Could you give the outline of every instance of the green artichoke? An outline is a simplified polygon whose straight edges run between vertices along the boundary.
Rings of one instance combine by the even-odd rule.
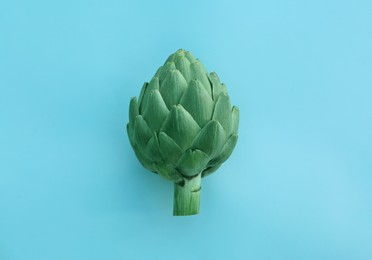
[[[129,122],[126,127],[131,145],[140,163],[149,170],[160,175],[173,182],[175,187],[173,212],[174,216],[198,214],[199,210],[201,183],[201,178],[213,173],[231,154],[237,142],[238,137],[239,111],[237,107],[231,107],[228,94],[225,86],[214,72],[208,74],[201,63],[190,52],[179,50],[168,58],[163,66],[159,68],[149,83],[145,82],[142,88],[138,101],[135,96],[131,98],[129,112]]]

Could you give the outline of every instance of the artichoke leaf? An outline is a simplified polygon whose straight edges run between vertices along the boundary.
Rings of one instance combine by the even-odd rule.
[[[130,101],[129,116],[129,122],[131,125],[132,128],[134,125],[134,121],[137,115],[139,115],[139,112],[138,105],[136,97],[132,97]]]
[[[220,123],[214,120],[209,121],[204,127],[198,134],[192,143],[191,148],[198,149],[204,152],[210,156],[210,158],[214,158],[221,150],[223,146],[226,141],[226,134],[223,128]]]
[[[200,130],[199,126],[193,118],[181,105],[176,105],[178,106],[173,106],[165,121],[160,130],[161,132],[165,132],[169,137],[173,139],[176,143],[183,151],[190,147],[191,143]]]
[[[161,85],[160,92],[166,105],[169,110],[172,106],[178,104],[184,92],[187,87],[187,82],[178,70],[171,70],[165,78]]]
[[[220,168],[221,164],[213,166],[211,166],[207,168],[207,169],[202,172],[202,177],[204,177],[208,176],[213,173],[218,169]]]
[[[222,85],[218,76],[215,72],[213,72],[209,74],[209,79],[211,83],[212,89],[213,99],[216,100],[217,100],[218,96],[222,93],[227,93],[225,86],[223,84]]]
[[[137,158],[144,167],[149,170],[156,173],[157,172],[157,168],[154,166],[156,166],[153,162],[153,161],[146,157],[139,147],[138,147],[136,143],[133,147],[133,149]]]
[[[197,149],[188,149],[182,156],[179,161],[177,165],[177,169],[181,172],[182,175],[189,177],[195,176],[205,169],[207,164],[210,159],[208,155],[202,151]]]
[[[160,66],[157,70],[154,76],[155,77],[159,77],[161,71],[163,67],[164,66]]]
[[[145,94],[148,84],[148,82],[145,82],[142,87],[141,90],[140,95],[138,101],[139,112],[140,110],[141,112],[142,103],[144,94]]]
[[[185,55],[185,56],[190,62],[191,63],[195,62],[198,60],[188,51],[184,51]]]
[[[148,93],[154,90],[159,90],[159,78],[157,77],[153,77],[150,82],[149,82],[145,93],[145,97],[147,92]]]
[[[159,72],[157,76],[159,77],[160,82],[162,82],[170,71],[176,69],[175,63],[172,61],[170,62],[166,62],[162,68]]]
[[[213,114],[213,119],[218,121],[222,126],[228,135],[231,131],[232,126],[231,107],[229,97],[226,93],[222,93],[218,98],[216,103],[215,106]]]
[[[139,145],[141,148],[145,148],[147,144],[147,143],[152,136],[152,133],[146,122],[141,115],[137,115],[135,121],[134,126],[133,137],[134,143]]]
[[[142,110],[143,108],[143,110],[142,114],[148,125],[152,131],[159,132],[159,130],[165,119],[169,113],[169,111],[159,91],[157,90],[153,90],[149,92],[147,91],[145,94],[143,105]]]
[[[128,136],[130,141],[131,146],[133,147],[134,143],[133,132],[133,126],[129,123],[127,123],[126,127]]]
[[[191,78],[191,70],[190,68],[191,64],[189,60],[185,57],[181,57],[175,60],[175,62],[176,68],[179,70],[186,81],[188,83],[190,82]]]
[[[198,61],[195,62],[191,63],[190,67],[191,73],[191,80],[196,80],[196,79],[200,81],[211,98],[212,96],[212,92],[210,83],[208,79],[208,75],[202,64]]]
[[[159,141],[156,132],[154,132],[153,135],[148,142],[146,148],[144,152],[147,157],[153,161],[158,162],[162,162],[162,158],[160,152]]]
[[[234,149],[238,139],[238,135],[237,134],[232,134],[224,145],[221,151],[221,153],[210,162],[209,165],[213,166],[222,164],[224,162],[229,158],[231,154]]]
[[[176,56],[176,53],[174,53],[170,55],[167,59],[165,63],[169,62],[173,62]]]
[[[160,131],[159,136],[159,143],[160,151],[161,155],[164,160],[165,161],[171,164],[175,165],[181,156],[182,154],[182,150],[176,143],[176,142],[165,133]]]
[[[233,105],[232,112],[232,133],[236,134],[238,133],[239,121],[239,111],[238,107],[234,106]]]
[[[162,164],[158,164],[156,165],[157,169],[157,172],[163,177],[176,183],[179,183],[183,181],[183,177],[182,176],[178,171],[179,170],[175,169],[173,165]]]
[[[200,127],[202,127],[211,119],[213,111],[214,103],[211,97],[204,88],[199,80],[192,80],[189,84],[187,89],[181,98],[180,103],[193,117]]]

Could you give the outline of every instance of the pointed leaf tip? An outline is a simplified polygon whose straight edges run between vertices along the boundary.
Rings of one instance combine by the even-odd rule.
[[[222,126],[227,134],[230,134],[232,126],[231,109],[231,107],[229,97],[226,93],[222,93],[218,98],[216,102],[213,114],[213,119],[218,121]]]
[[[140,95],[138,101],[139,112],[141,113],[142,109],[142,105],[143,97],[146,91],[148,84],[148,82],[144,82],[144,83],[141,89]]]
[[[180,57],[184,57],[186,53],[185,50],[181,49],[178,50],[174,53],[175,57],[175,59]]]
[[[160,153],[159,141],[156,133],[153,133],[153,135],[148,142],[146,148],[144,152],[149,159],[157,163],[162,163],[162,159]]]
[[[175,63],[172,61],[170,62],[166,62],[159,72],[158,73],[159,81],[162,82],[170,71],[176,69]]]
[[[188,84],[191,79],[191,70],[190,68],[191,64],[189,60],[184,56],[177,58],[175,61],[176,68],[179,70],[186,81]]]
[[[211,119],[213,111],[214,103],[211,97],[207,92],[199,80],[192,80],[181,98],[180,103],[192,116],[199,125],[201,128]]]
[[[153,77],[149,83],[146,91],[160,90],[159,89],[159,78],[157,77]]]
[[[225,132],[223,128],[219,122],[214,120],[209,121],[204,127],[198,134],[194,140],[191,147],[197,149],[198,149],[204,152],[210,156],[210,158],[213,158],[221,151],[222,147],[226,140],[226,136]]]
[[[191,63],[190,67],[191,79],[192,80],[196,80],[194,79],[201,81],[202,84],[210,96],[212,97],[212,92],[210,83],[207,76],[207,72],[204,68],[202,64],[198,61]]]
[[[238,139],[238,135],[236,134],[234,134],[230,136],[230,137],[224,145],[219,155],[210,162],[210,165],[213,166],[220,165],[228,159],[232,153],[236,145]]]
[[[188,149],[181,157],[177,167],[181,173],[182,175],[190,177],[198,174],[203,170],[205,169],[207,164],[210,159],[208,155],[202,151],[198,150],[199,149],[191,150],[193,149]]]
[[[170,112],[160,130],[162,132],[164,132],[171,138],[180,146],[183,151],[189,148],[192,141],[200,130],[200,128],[192,117],[181,105],[176,105],[178,106],[173,106]]]
[[[133,135],[134,143],[139,145],[144,151],[145,146],[146,147],[148,140],[152,137],[152,133],[146,122],[141,115],[137,115],[134,122],[134,128]]]
[[[137,99],[136,97],[132,97],[130,101],[129,114],[129,122],[133,128],[135,118],[138,114],[139,116],[139,110],[138,106]]]
[[[184,92],[187,87],[187,82],[178,70],[171,70],[167,75],[161,85],[160,92],[168,109],[171,109],[172,106],[178,104]]]
[[[143,108],[142,114],[148,125],[152,131],[159,132],[159,130],[169,112],[159,91],[155,90],[151,91],[146,92],[143,103]]]
[[[182,154],[182,149],[178,146],[174,140],[165,133],[160,131],[159,136],[159,144],[161,155],[165,162],[165,163],[169,164],[176,165],[177,162]]]
[[[185,54],[186,58],[191,62],[189,63],[192,63],[196,61],[196,58],[190,53],[192,52],[186,51]]]
[[[238,133],[239,121],[240,113],[238,107],[234,106],[233,105],[232,112],[232,133],[236,134]]]
[[[214,72],[213,72],[209,74],[208,77],[211,84],[213,97],[214,100],[217,100],[219,95],[222,93],[227,93],[226,90],[225,86],[221,83],[219,78],[217,74]]]

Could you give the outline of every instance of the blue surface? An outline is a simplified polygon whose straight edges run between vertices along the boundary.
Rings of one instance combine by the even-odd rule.
[[[120,259],[372,259],[372,15],[372,1],[213,1],[176,3],[172,1],[20,1],[2,0],[0,6],[0,260]],[[148,81],[168,55],[180,48],[188,49],[203,62],[208,70],[217,72],[228,87],[232,103],[239,106],[241,113],[240,138],[234,154],[215,174],[203,180],[200,215],[193,217],[172,217],[173,185],[142,168],[137,161],[129,145],[125,130],[130,96],[137,96],[144,81]]]

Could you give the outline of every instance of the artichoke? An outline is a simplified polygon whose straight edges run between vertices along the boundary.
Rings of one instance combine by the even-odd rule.
[[[142,165],[149,170],[175,183],[173,215],[178,216],[198,214],[199,210],[201,183],[201,178],[207,176],[217,170],[223,162],[227,160],[236,145],[238,137],[239,111],[237,107],[231,107],[228,94],[225,86],[214,72],[208,74],[201,62],[188,51],[178,50],[167,59],[164,65],[160,67],[149,83],[145,82],[142,88],[138,101],[135,96],[131,98],[129,110],[129,121],[127,128],[129,139],[136,156]]]

